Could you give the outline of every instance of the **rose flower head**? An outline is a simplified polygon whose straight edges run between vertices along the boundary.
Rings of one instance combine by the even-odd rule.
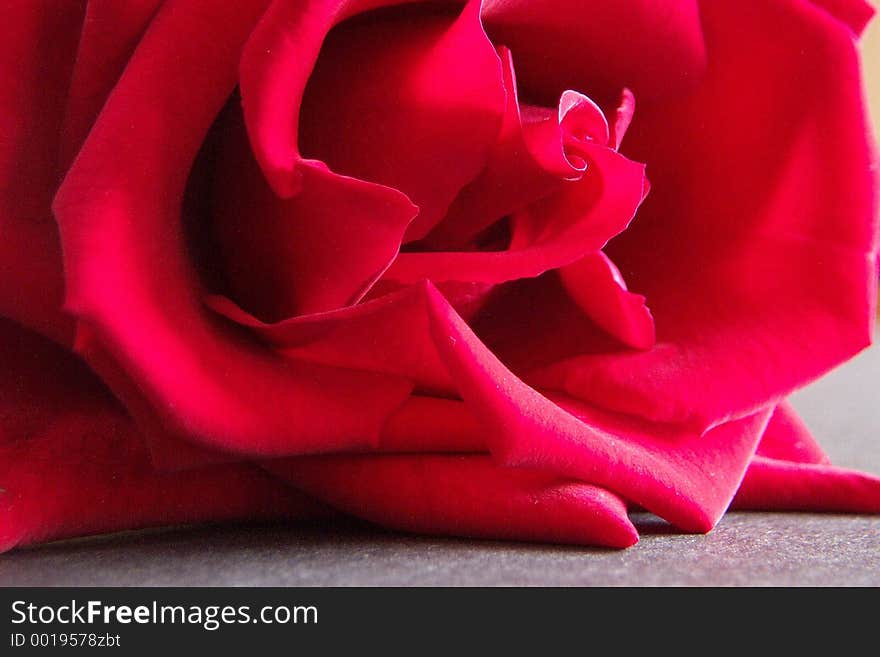
[[[223,519],[324,517],[341,512],[405,531],[627,547],[639,538],[628,511],[643,508],[686,532],[709,532],[728,507],[880,513],[880,478],[832,466],[785,398],[870,344],[876,312],[877,251],[876,166],[862,94],[856,38],[872,12],[858,0],[625,0],[501,0],[426,2],[384,0],[91,0],[10,2],[0,41],[0,163],[0,548],[112,530]]]

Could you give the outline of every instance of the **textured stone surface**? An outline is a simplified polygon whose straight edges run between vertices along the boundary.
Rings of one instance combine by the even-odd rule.
[[[880,586],[880,517],[812,514],[731,513],[707,536],[678,535],[648,515],[636,518],[643,536],[639,545],[625,551],[417,537],[383,532],[360,524],[348,523],[331,526],[233,526],[143,532],[58,543],[0,556],[0,586],[25,585],[259,585],[857,585]],[[875,347],[793,398],[794,403],[837,464],[880,473],[880,348]]]

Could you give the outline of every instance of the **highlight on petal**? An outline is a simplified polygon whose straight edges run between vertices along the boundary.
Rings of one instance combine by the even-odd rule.
[[[608,122],[599,106],[587,96],[573,90],[566,90],[561,95],[559,105],[559,122],[569,140],[588,141],[595,142],[607,146],[609,141],[610,133]]]
[[[400,378],[284,360],[248,336],[221,321],[201,305],[201,290],[184,245],[180,215],[183,193],[192,163],[212,122],[235,87],[240,49],[263,10],[262,2],[240,2],[208,7],[199,2],[186,0],[161,8],[127,66],[55,199],[55,212],[61,231],[67,277],[67,309],[78,317],[149,402],[159,422],[173,435],[185,435],[202,444],[231,451],[268,454],[325,451],[372,444],[388,414],[408,396],[412,385]],[[205,20],[217,25],[207,35],[201,28]],[[204,67],[204,52],[211,51],[212,66]]]
[[[318,457],[261,462],[268,471],[339,509],[390,528],[420,533],[605,546],[619,548],[629,547],[638,541],[638,534],[628,518],[624,502],[601,488],[562,479],[545,473],[506,469],[493,463],[487,456],[459,455],[420,455],[416,456]]]
[[[9,320],[0,320],[0,465],[0,550],[56,539],[155,526],[226,520],[305,517],[328,513],[323,506],[277,482],[251,464],[230,464],[175,473],[154,473],[139,434],[122,409],[81,362],[45,340],[14,326]]]
[[[624,88],[621,95],[621,98],[615,112],[615,118],[610,127],[610,142],[615,150],[619,150],[623,139],[633,117],[635,109],[635,97],[631,90]]]

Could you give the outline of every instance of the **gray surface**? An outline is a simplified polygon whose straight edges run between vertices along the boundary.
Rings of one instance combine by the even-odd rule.
[[[880,585],[880,517],[809,514],[729,513],[708,536],[679,535],[647,514],[635,518],[643,537],[638,545],[625,551],[417,537],[384,532],[359,524],[213,527],[133,533],[47,545],[0,556],[0,585],[257,585]],[[880,473],[880,349],[876,346],[793,398],[793,402],[837,464]]]
[[[863,517],[731,513],[707,536],[666,534],[664,525],[656,528],[660,533],[643,535],[639,545],[624,551],[415,537],[381,532],[355,525],[332,528],[234,527],[168,532],[44,547],[6,556],[0,562],[0,581],[7,585],[243,585],[266,586],[309,585],[736,585],[880,585],[880,552],[877,545],[880,520]]]

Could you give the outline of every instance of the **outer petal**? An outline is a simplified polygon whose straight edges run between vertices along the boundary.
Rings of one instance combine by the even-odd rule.
[[[505,469],[494,464],[485,456],[432,456],[338,457],[295,459],[263,463],[270,472],[347,512],[391,528],[430,534],[447,534],[490,538],[627,547],[638,541],[637,531],[627,517],[625,504],[613,494],[596,487],[564,480],[542,473]]]
[[[776,410],[763,436],[733,503],[733,507],[739,509],[773,510],[828,511],[859,513],[880,513],[880,477],[869,474],[832,466],[827,456],[788,403],[782,403]]]
[[[325,512],[320,505],[277,483],[253,465],[239,464],[199,469],[181,474],[155,474],[135,428],[112,398],[81,362],[45,341],[2,320],[0,324],[0,476],[0,550],[55,539],[151,526],[235,519],[295,517]]]
[[[736,509],[831,511],[858,513],[878,513],[878,488],[880,481],[876,476],[830,466],[826,455],[788,404],[784,402],[774,411],[732,504]],[[383,429],[379,450],[391,453],[477,453],[487,450],[486,435],[464,402],[426,397],[413,397],[392,416]]]
[[[461,394],[487,428],[491,452],[506,464],[545,468],[570,477],[605,486],[688,531],[709,531],[730,503],[770,416],[767,410],[735,422],[728,423],[702,436],[660,427],[634,423],[564,399],[548,399],[516,378],[479,342],[464,323],[454,315],[438,294],[429,289],[429,302],[436,345],[456,381]]]
[[[651,164],[652,194],[631,227],[606,249],[634,289],[648,297],[657,328],[657,343],[649,352],[580,357],[562,365],[542,381],[603,407],[666,422],[684,422],[701,430],[773,403],[869,345],[876,297],[876,259],[873,165],[852,32],[825,13],[801,2],[771,3],[705,2],[702,8],[710,67],[699,90],[675,103],[642,111],[627,136],[630,153]]]
[[[704,436],[673,427],[633,421],[624,417],[614,416],[561,397],[548,398],[521,381],[492,354],[429,282],[360,306],[314,318],[301,318],[275,325],[250,324],[280,348],[294,350],[298,358],[307,358],[314,344],[321,358],[349,359],[360,358],[359,364],[405,376],[408,367],[414,377],[419,375],[418,362],[441,363],[451,378],[451,395],[459,394],[485,435],[482,441],[500,464],[535,467],[563,476],[605,487],[690,531],[709,531],[734,494],[768,418],[769,411],[722,426]],[[399,447],[406,447],[408,439],[418,441],[411,412],[409,420],[391,417],[377,444],[381,447],[386,436]],[[460,417],[464,409],[447,407],[447,411],[460,413],[452,425],[455,444],[476,448],[472,422]],[[442,441],[431,439],[426,442],[442,448]],[[373,355],[362,345],[377,345]],[[346,338],[351,334],[359,337],[356,345]],[[426,345],[422,337],[428,335],[434,344]],[[386,347],[395,344],[390,357]],[[235,317],[234,308],[225,311]]]
[[[757,448],[757,456],[780,460],[819,465],[830,465],[830,460],[804,423],[788,402],[784,402],[777,406]]]
[[[158,0],[129,0],[123,4],[113,0],[89,0],[86,9],[69,89],[60,144],[60,167],[63,172],[69,167],[86,138],[100,111],[162,1]]]
[[[880,477],[869,474],[823,464],[797,463],[756,456],[751,463],[733,504],[736,509],[815,511],[861,513],[880,513]]]
[[[394,411],[383,426],[379,437],[375,444],[358,452],[366,454],[488,454],[485,432],[477,418],[470,412],[465,403],[459,400],[423,395],[413,395]],[[152,463],[160,472],[173,472],[223,464],[238,463],[242,460],[240,455],[201,448],[180,438],[161,432],[146,437]]]
[[[321,367],[292,365],[216,319],[201,306],[198,284],[183,244],[180,209],[189,168],[214,118],[234,88],[239,50],[263,9],[262,2],[241,2],[208,7],[199,2],[183,0],[162,6],[109,100],[55,200],[55,212],[61,227],[68,278],[67,306],[100,340],[106,350],[139,387],[167,428],[202,442],[232,450],[271,453],[307,452],[371,443],[387,415],[409,394],[410,384],[396,378]],[[211,52],[211,66],[204,67],[205,52]]]
[[[123,367],[104,346],[98,336],[87,325],[79,323],[74,348],[101,377],[119,399],[124,401],[127,412],[136,425],[149,451],[153,467],[161,471],[173,471],[240,461],[241,455],[228,451],[219,451],[205,445],[193,442],[184,427],[169,427],[156,412],[155,408],[138,384],[128,375]]]
[[[428,389],[423,362],[442,365],[448,375],[445,396],[460,396],[467,406],[426,404],[425,411],[451,414],[443,425],[452,433],[448,446],[439,436],[427,437],[422,446],[419,442],[416,407],[401,406],[385,425],[375,445],[380,450],[428,448],[448,452],[453,446],[482,451],[487,448],[500,464],[533,467],[606,488],[690,531],[709,531],[730,502],[769,418],[770,410],[722,426],[703,436],[680,427],[657,425],[607,413],[562,396],[547,397],[521,381],[487,349],[433,285],[424,283],[363,305],[311,318],[303,317],[273,325],[259,324],[222,300],[211,300],[214,306],[236,320],[252,327],[278,348],[301,359],[314,358],[327,362],[354,360],[360,367],[412,377],[419,389]],[[381,349],[362,348],[377,341]],[[474,435],[475,420],[483,431]]]
[[[60,179],[57,163],[60,132],[71,73],[83,20],[84,3],[24,0],[5,4],[3,25],[0,29],[0,60],[4,73],[0,78],[0,315],[10,317],[60,342],[69,342],[73,334],[72,322],[59,313],[63,297],[63,275],[57,229],[51,217],[51,200]]]

